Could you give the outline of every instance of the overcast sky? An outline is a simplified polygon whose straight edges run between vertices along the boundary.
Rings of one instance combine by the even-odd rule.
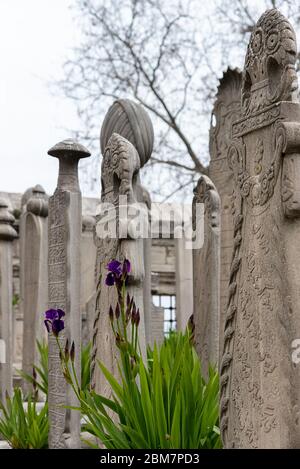
[[[61,96],[54,96],[48,82],[62,76],[62,65],[72,47],[79,41],[79,34],[73,20],[74,12],[69,8],[73,0],[0,0],[0,53],[1,61],[0,84],[0,191],[22,192],[39,182],[50,195],[55,189],[58,165],[56,159],[47,155],[47,150],[56,143],[71,136],[67,129],[76,129],[79,124],[77,118],[75,105]]]

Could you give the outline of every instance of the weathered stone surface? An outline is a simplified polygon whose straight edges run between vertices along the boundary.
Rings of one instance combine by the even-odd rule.
[[[148,236],[143,241],[144,267],[143,295],[143,309],[145,325],[145,330],[146,344],[150,344],[152,337],[151,327],[152,315],[152,306],[151,283],[151,274],[152,242],[150,230],[151,216],[150,217],[151,204],[151,200],[150,193],[141,185],[138,187],[137,198],[140,203],[145,204],[145,212],[148,219]]]
[[[22,199],[23,203],[20,220],[20,306],[23,317],[23,344],[22,367],[25,372],[32,374],[32,367],[34,363],[38,363],[38,358],[36,340],[42,341],[46,338],[45,329],[43,322],[43,312],[47,309],[48,299],[48,255],[47,251],[48,247],[47,233],[48,227],[48,198],[44,190],[41,186],[37,185],[33,189],[27,190]],[[24,382],[24,391],[29,391],[32,387],[26,382]]]
[[[222,439],[226,447],[250,448],[294,448],[300,446],[299,411],[299,370],[292,360],[292,341],[300,337],[299,295],[300,283],[300,253],[298,248],[300,233],[299,202],[300,120],[300,106],[297,100],[297,82],[295,69],[296,51],[295,33],[287,19],[276,9],[264,13],[253,30],[246,55],[242,88],[242,114],[240,119],[232,124],[232,139],[228,154],[229,165],[232,170],[234,181],[234,247],[230,273],[229,292],[225,325],[223,357],[220,369],[221,401],[220,412]]]
[[[142,166],[148,161],[152,153],[154,138],[154,133],[151,120],[148,114],[141,105],[128,99],[117,99],[109,109],[105,117],[101,131],[100,143],[102,155],[103,155],[109,140],[113,133],[116,133],[122,136],[130,142],[136,149],[139,155]]]
[[[90,156],[89,152],[82,146],[71,140],[67,140],[56,145],[47,154],[59,158],[59,171],[57,187],[54,194],[49,200],[48,239],[48,253],[49,275],[48,291],[49,297],[49,308],[59,308],[65,310],[65,329],[60,335],[60,340],[63,347],[67,337],[76,344],[75,365],[77,376],[80,380],[81,315],[80,310],[80,288],[81,254],[80,250],[82,223],[81,194],[78,181],[78,162],[80,158]],[[67,393],[66,383],[62,374],[58,348],[54,336],[49,334],[49,417],[50,421],[49,442],[49,448],[63,448],[67,445],[64,435],[64,431],[70,431],[71,437],[68,441],[68,446],[75,448],[80,448],[80,413],[76,411],[70,411],[70,420],[66,420],[66,410],[63,406],[68,405],[77,405],[76,396],[71,392]]]
[[[239,70],[229,68],[224,74],[219,84],[216,99],[212,113],[209,141],[210,158],[209,175],[219,194],[221,201],[221,241],[220,306],[220,325],[219,329],[220,335],[220,351],[222,354],[224,325],[226,310],[230,269],[233,247],[233,228],[232,201],[234,182],[228,163],[227,154],[231,139],[231,130],[232,122],[236,120],[240,117],[241,109],[241,87],[242,75]],[[205,268],[205,260],[203,257],[204,263],[203,268]]]
[[[204,241],[203,246],[199,249],[193,249],[193,270],[194,292],[194,311],[193,316],[195,327],[195,346],[201,361],[203,372],[207,375],[209,364],[217,365],[219,357],[219,340],[220,296],[220,219],[221,203],[219,195],[212,181],[206,176],[201,176],[194,191],[193,206],[193,229],[197,230],[196,219],[196,204],[204,204]]]
[[[115,307],[117,300],[115,289],[104,285],[107,272],[106,267],[109,261],[113,259],[123,260],[125,258],[129,259],[132,265],[132,270],[129,277],[128,293],[134,297],[136,304],[141,310],[141,321],[139,327],[139,337],[141,349],[145,354],[145,327],[143,299],[144,262],[143,243],[143,238],[136,239],[132,238],[131,223],[131,217],[123,219],[122,210],[126,208],[126,217],[128,215],[125,203],[132,205],[138,201],[137,196],[140,184],[138,174],[141,164],[139,155],[133,145],[127,140],[114,132],[107,145],[103,156],[101,177],[102,181],[102,188],[100,212],[97,218],[96,236],[97,256],[96,270],[97,286],[95,319],[93,333],[93,350],[92,371],[93,385],[98,392],[107,396],[111,394],[110,386],[96,364],[96,360],[101,360],[110,371],[118,378],[118,372],[117,363],[118,353],[108,314],[109,306]],[[116,221],[117,231],[106,237],[98,235],[107,222],[108,216]],[[124,202],[120,201],[119,196],[124,196]],[[120,226],[123,232],[122,237],[119,230]],[[147,210],[144,217],[148,217]]]
[[[152,304],[151,313],[151,339],[150,343],[153,348],[154,344],[158,345],[157,346],[162,344],[164,340],[164,308],[155,306],[156,305]]]
[[[141,321],[139,327],[140,344],[142,352],[145,353],[146,336],[144,306],[144,292],[143,283],[145,275],[144,264],[144,239],[135,239],[132,228],[134,221],[127,217],[127,208],[137,203],[145,202],[145,194],[140,182],[139,170],[150,158],[153,146],[153,129],[151,121],[145,110],[139,105],[129,100],[117,100],[111,107],[105,117],[101,130],[100,145],[103,156],[101,176],[101,182],[102,186],[100,212],[97,218],[97,226],[96,231],[107,222],[107,203],[114,207],[112,215],[124,233],[117,231],[114,235],[104,238],[98,234],[95,239],[97,248],[96,279],[97,285],[95,318],[93,332],[92,377],[92,381],[96,391],[106,395],[110,395],[110,387],[97,366],[95,361],[101,359],[106,366],[116,377],[118,376],[117,361],[118,354],[108,315],[110,305],[115,307],[117,299],[114,289],[104,287],[104,281],[107,273],[106,268],[108,262],[113,259],[122,260],[126,258],[132,262],[132,270],[129,280],[129,290],[141,312]],[[144,219],[148,221],[148,211],[145,205]],[[124,207],[126,215],[124,220],[122,213]],[[122,196],[124,201],[119,201]]]
[[[83,328],[82,341],[85,345],[92,340],[92,331],[94,316],[94,311],[92,311],[92,306],[95,302],[94,298],[96,291],[95,269],[96,249],[94,241],[94,233],[96,220],[94,216],[88,215],[84,215],[82,218],[82,226],[81,249],[82,256],[81,265],[81,310],[83,314]]]
[[[5,402],[5,392],[12,393],[12,389],[13,377],[12,372],[13,356],[13,326],[12,303],[13,299],[12,288],[13,266],[12,265],[12,241],[18,236],[12,225],[14,221],[14,217],[8,210],[8,204],[4,199],[0,199],[0,401]]]
[[[176,271],[175,269],[176,277],[176,330],[184,332],[188,323],[189,318],[193,313],[193,249],[187,249],[185,244],[186,242],[184,237],[175,239],[176,259]]]

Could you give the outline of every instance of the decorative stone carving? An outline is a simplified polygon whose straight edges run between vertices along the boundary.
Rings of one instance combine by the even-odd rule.
[[[136,149],[139,155],[142,167],[146,163],[151,155],[153,149],[154,133],[152,124],[148,114],[142,106],[128,99],[118,99],[113,104],[108,111],[106,115],[101,130],[100,143],[102,155],[104,155],[105,149],[112,134],[112,133],[116,133],[127,139]]]
[[[13,274],[12,257],[12,241],[17,237],[17,233],[13,227],[14,219],[13,215],[8,210],[8,204],[3,198],[0,201],[0,400],[4,403],[6,392],[11,395],[12,391],[13,377],[13,370],[12,366],[13,362],[13,323],[12,304],[13,300],[12,283]]]
[[[82,212],[81,194],[78,179],[78,162],[80,158],[91,156],[86,148],[70,139],[59,143],[49,150],[48,154],[59,159],[59,171],[57,187],[54,194],[49,200],[48,239],[48,255],[49,279],[48,284],[49,308],[59,308],[65,311],[65,330],[60,333],[60,340],[63,348],[67,337],[76,344],[75,363],[76,374],[79,379],[81,371],[80,360],[81,331],[80,292],[81,253],[80,248],[82,224],[81,216]],[[68,395],[65,380],[62,374],[58,348],[54,336],[49,334],[49,373],[48,377],[49,387],[49,417],[50,421],[49,442],[49,448],[63,448],[67,446],[75,448],[80,447],[80,413],[76,411],[70,411],[70,418],[66,423],[66,409],[62,406],[69,405],[76,405],[77,401],[74,394],[70,391]],[[67,444],[64,433],[69,431],[71,436]]]
[[[48,242],[47,238],[48,222],[48,198],[44,190],[41,186],[38,185],[27,191],[22,199],[26,203],[22,207],[20,222],[20,291],[21,309],[23,316],[23,358],[22,367],[25,372],[32,374],[32,368],[34,363],[38,363],[36,340],[42,341],[46,338],[45,333],[45,328],[43,322],[43,311],[47,310],[48,298],[48,273],[47,246]],[[25,391],[29,391],[31,387],[28,383],[24,383]]]
[[[196,204],[200,203],[204,204],[204,241],[203,246],[199,249],[193,249],[193,270],[194,292],[194,309],[193,318],[195,326],[195,345],[197,352],[200,357],[203,371],[207,376],[209,364],[214,365],[218,364],[219,354],[219,329],[220,307],[220,218],[221,204],[219,195],[212,181],[206,176],[201,176],[194,191],[193,206],[193,229],[196,230],[196,222],[195,218],[196,210]]]
[[[232,126],[232,139],[228,154],[228,160],[234,180],[234,244],[225,324],[223,356],[220,368],[220,420],[222,437],[225,447],[250,448],[296,448],[300,445],[299,410],[299,370],[292,360],[292,341],[300,336],[299,296],[300,280],[300,256],[298,247],[300,234],[299,203],[299,177],[297,169],[300,156],[300,106],[296,99],[297,88],[295,67],[296,53],[296,41],[294,32],[289,22],[277,9],[265,11],[259,20],[251,35],[246,57],[242,88],[242,116]]]
[[[109,110],[104,120],[101,132],[101,148],[103,155],[101,178],[102,187],[100,212],[97,218],[96,238],[97,254],[96,272],[97,286],[95,321],[93,331],[92,381],[97,392],[110,397],[111,392],[109,385],[96,364],[96,360],[101,360],[110,371],[117,377],[119,376],[117,365],[118,353],[112,332],[108,314],[110,304],[115,307],[117,299],[114,289],[103,286],[107,272],[106,266],[109,261],[113,259],[121,260],[125,258],[131,259],[132,267],[128,288],[130,295],[134,295],[135,301],[141,312],[140,330],[139,334],[142,353],[145,353],[145,325],[143,292],[144,268],[144,240],[140,238],[135,239],[132,228],[134,220],[127,216],[128,212],[123,204],[127,203],[127,207],[133,207],[135,203],[141,202],[141,187],[139,177],[139,170],[150,157],[153,145],[153,128],[147,113],[138,105],[128,100],[120,100],[115,102]],[[111,215],[116,222],[117,228],[115,236],[101,237],[99,233],[110,215],[107,209],[107,203],[115,209]],[[144,215],[145,222],[149,216],[146,209]],[[117,131],[122,131],[122,135],[113,132]],[[119,201],[122,196],[124,201]]]
[[[222,354],[224,324],[228,291],[230,268],[233,246],[233,230],[232,199],[234,183],[228,163],[227,156],[228,149],[232,137],[231,132],[232,122],[236,121],[240,116],[241,108],[241,85],[242,75],[240,71],[236,69],[233,70],[229,68],[224,74],[219,84],[216,99],[212,113],[210,132],[209,139],[210,155],[209,176],[213,182],[217,190],[221,200],[221,235],[220,286],[220,328],[219,326],[220,337],[219,341],[220,345],[219,349]],[[203,257],[204,263],[201,268],[205,269],[206,262]]]

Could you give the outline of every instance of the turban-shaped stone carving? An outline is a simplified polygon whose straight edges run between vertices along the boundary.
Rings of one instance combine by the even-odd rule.
[[[153,149],[154,135],[152,123],[148,114],[142,106],[128,99],[120,99],[115,101],[109,109],[104,119],[101,130],[100,143],[102,155],[104,152],[109,140],[113,133],[117,133],[134,145],[140,157],[141,167],[149,160]]]

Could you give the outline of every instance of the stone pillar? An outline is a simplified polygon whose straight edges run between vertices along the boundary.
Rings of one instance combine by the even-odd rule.
[[[144,355],[146,349],[144,303],[143,293],[144,269],[144,239],[135,237],[133,230],[135,220],[128,216],[131,210],[139,201],[140,187],[139,170],[149,159],[152,151],[153,143],[153,131],[152,124],[148,115],[140,105],[128,100],[118,100],[110,108],[104,120],[101,132],[101,149],[103,156],[101,178],[102,187],[100,212],[97,217],[96,230],[96,237],[97,255],[96,270],[97,286],[95,319],[93,333],[92,382],[97,392],[107,396],[111,395],[110,387],[96,364],[96,360],[101,360],[117,378],[119,374],[117,366],[118,352],[112,332],[108,313],[110,304],[114,308],[117,300],[114,288],[105,287],[104,283],[107,272],[106,267],[107,263],[113,259],[117,259],[121,261],[125,258],[129,259],[132,265],[128,289],[140,310],[141,318],[139,329],[140,346]],[[117,221],[117,231],[105,238],[101,234],[107,223],[109,218]],[[144,221],[148,216],[148,212],[144,209]],[[123,230],[120,237],[119,226]]]
[[[219,329],[220,307],[220,209],[221,205],[219,195],[212,181],[206,176],[201,176],[194,191],[193,208],[193,225],[195,230],[196,225],[195,214],[196,213],[195,206],[198,202],[204,204],[204,241],[203,246],[199,249],[193,249],[194,307],[195,339],[195,343],[196,349],[201,361],[203,372],[207,375],[209,364],[217,365],[219,357]]]
[[[175,239],[176,263],[176,268],[175,272],[176,276],[176,327],[178,331],[185,331],[188,321],[193,312],[193,263],[192,250],[185,247],[185,237]]]
[[[151,340],[152,335],[151,331],[152,311],[151,279],[151,250],[152,243],[150,226],[151,220],[150,209],[151,211],[151,200],[149,192],[145,188],[141,186],[141,195],[137,197],[141,203],[145,204],[145,208],[147,212],[148,220],[148,226],[149,228],[147,236],[144,240],[143,246],[144,256],[144,270],[143,293],[143,300],[144,312],[145,324],[146,344],[151,344]]]
[[[49,308],[59,308],[65,311],[65,329],[60,335],[60,340],[63,347],[67,338],[75,343],[76,348],[75,359],[75,368],[79,380],[81,371],[80,360],[81,331],[80,296],[81,254],[82,204],[78,178],[78,159],[90,156],[89,152],[81,145],[70,139],[59,143],[49,150],[48,154],[59,159],[59,171],[57,187],[53,195],[49,200],[48,237],[49,293]],[[66,382],[62,374],[58,348],[54,336],[49,334],[49,417],[50,421],[49,448],[62,448],[67,447],[80,448],[80,413],[76,411],[70,411],[69,429],[66,426],[66,409],[62,407],[67,404],[76,406],[76,399],[70,389],[67,396]],[[69,431],[71,435],[70,441],[66,442],[64,432]]]
[[[36,340],[42,341],[46,339],[45,328],[43,322],[43,312],[47,309],[48,301],[48,211],[48,198],[44,190],[41,186],[38,185],[31,189],[31,195],[23,206],[20,221],[20,291],[21,309],[23,316],[23,357],[22,367],[25,372],[32,374],[32,370],[33,364],[38,363],[38,358]],[[24,381],[24,389],[26,393],[33,387]],[[27,190],[25,194],[30,193]]]
[[[18,236],[12,225],[14,221],[14,217],[8,210],[7,202],[2,198],[0,201],[0,400],[4,403],[6,391],[11,395],[13,382],[13,325],[12,304],[13,300],[12,285],[13,270],[12,263],[12,241]]]
[[[231,124],[240,117],[241,109],[241,85],[242,75],[239,70],[229,68],[224,74],[219,83],[217,94],[212,113],[209,137],[209,149],[210,155],[209,176],[217,190],[221,200],[221,262],[220,267],[221,271],[220,276],[220,325],[219,330],[220,334],[219,347],[220,352],[222,354],[224,325],[228,292],[230,269],[233,247],[233,217],[232,213],[233,193],[234,183],[228,163],[227,154],[231,139]]]
[[[156,345],[160,345],[163,343],[164,339],[164,308],[155,306],[152,302],[151,321],[151,341],[150,343],[152,347],[153,347],[156,342]]]
[[[228,154],[228,159],[234,181],[234,247],[230,273],[230,279],[225,326],[223,355],[220,371],[220,420],[222,436],[225,447],[246,448],[298,448],[300,444],[299,398],[300,394],[300,372],[292,354],[294,341],[300,339],[300,253],[299,249],[300,229],[300,184],[299,180],[300,156],[300,107],[297,96],[297,79],[295,64],[297,55],[296,38],[292,27],[285,17],[275,8],[262,15],[252,32],[246,56],[242,84],[242,109],[241,118],[232,124],[232,139]]]
[[[90,215],[86,215],[82,217],[82,227],[81,250],[82,254],[81,271],[81,310],[83,314],[82,344],[86,345],[91,341],[94,316],[95,294],[96,289],[95,274],[95,269],[96,247],[94,241],[95,217]]]

